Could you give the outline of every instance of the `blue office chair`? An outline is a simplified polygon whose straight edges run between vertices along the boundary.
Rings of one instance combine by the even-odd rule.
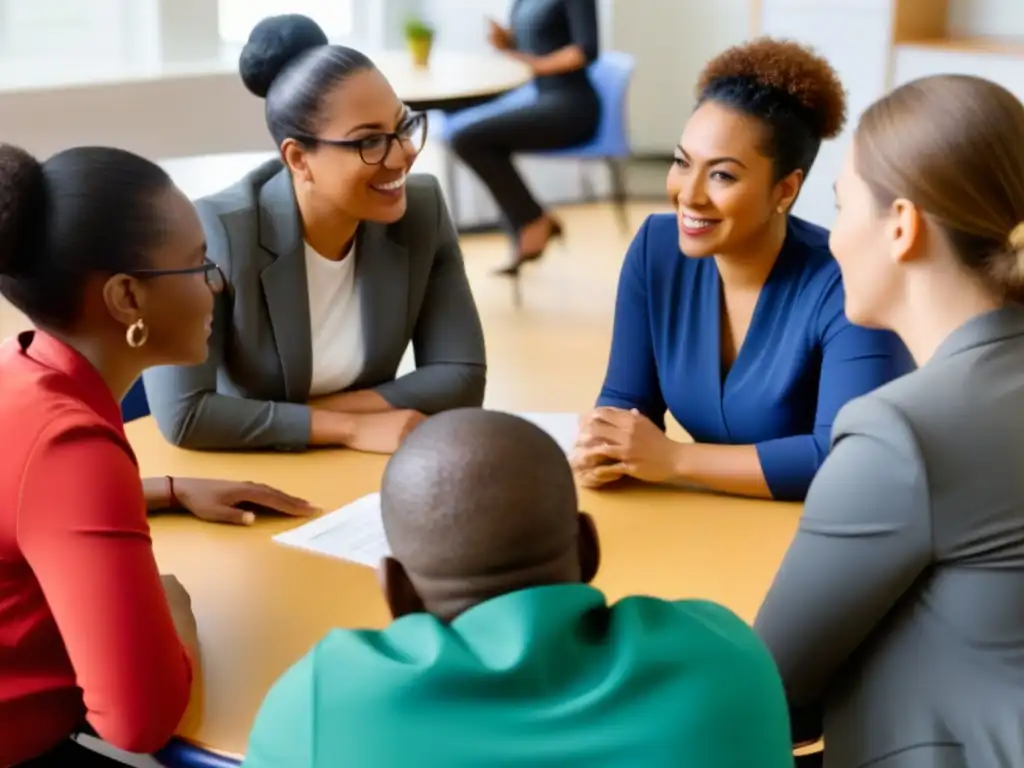
[[[143,380],[141,376],[133,385],[121,403],[121,408],[123,421],[127,423],[133,420],[150,415],[150,410]]]
[[[602,160],[608,168],[612,187],[612,199],[620,227],[625,235],[631,232],[626,203],[628,198],[625,176],[625,163],[631,155],[626,122],[626,100],[635,65],[634,57],[624,52],[613,51],[601,55],[588,69],[588,75],[601,100],[601,114],[596,134],[588,143],[575,147],[544,153],[545,156],[572,157],[584,160]]]
[[[626,206],[627,195],[624,163],[631,155],[626,123],[626,98],[635,67],[634,56],[623,52],[613,51],[602,54],[588,68],[588,75],[600,98],[601,110],[598,128],[593,138],[585,144],[554,151],[539,153],[540,156],[562,157],[604,161],[609,169],[612,186],[612,198],[620,226],[625,234],[629,234],[630,228]],[[436,113],[431,116],[431,133],[446,140],[464,125],[509,107],[528,104],[536,98],[536,86],[530,83],[489,102],[447,115]],[[454,156],[448,152],[447,180],[452,199],[450,203],[455,216],[456,195],[454,185]]]
[[[238,768],[242,764],[238,760],[207,751],[177,739],[173,739],[170,743],[154,755],[155,760],[165,768]]]

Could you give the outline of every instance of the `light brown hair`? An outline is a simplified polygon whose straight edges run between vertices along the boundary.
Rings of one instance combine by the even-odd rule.
[[[1024,105],[1007,89],[983,78],[960,75],[940,75],[915,80],[897,88],[865,110],[854,136],[856,168],[882,209],[901,198],[911,202],[945,235],[962,264],[994,290],[1016,300],[1024,299]]]

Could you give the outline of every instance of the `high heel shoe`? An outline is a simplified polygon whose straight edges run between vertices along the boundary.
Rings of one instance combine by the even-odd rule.
[[[501,276],[507,276],[514,277],[518,275],[521,268],[524,264],[537,261],[541,258],[552,241],[563,239],[563,226],[557,221],[551,219],[548,234],[544,245],[538,250],[526,253],[517,253],[509,264],[495,270],[494,274]]]

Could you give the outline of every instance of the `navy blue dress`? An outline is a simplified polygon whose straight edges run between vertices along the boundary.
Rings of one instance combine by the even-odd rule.
[[[832,423],[839,409],[846,403],[913,369],[914,363],[904,345],[893,333],[856,327],[846,319],[840,269],[829,251],[827,230],[791,216],[784,246],[761,292],[748,331],[732,367],[723,378],[720,351],[721,286],[714,258],[690,258],[679,252],[677,219],[672,213],[649,216],[629,248],[619,281],[610,361],[598,405],[637,409],[663,429],[666,410],[698,443],[755,445],[767,484],[776,500],[801,500],[828,452]]]

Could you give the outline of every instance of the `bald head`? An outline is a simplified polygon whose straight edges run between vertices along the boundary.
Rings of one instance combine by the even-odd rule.
[[[455,602],[476,602],[514,589],[581,579],[579,544],[580,519],[572,474],[565,453],[549,435],[528,421],[509,414],[478,409],[459,409],[435,415],[416,428],[389,461],[382,483],[381,502],[384,527],[393,554],[432,613],[446,612],[433,606]]]

